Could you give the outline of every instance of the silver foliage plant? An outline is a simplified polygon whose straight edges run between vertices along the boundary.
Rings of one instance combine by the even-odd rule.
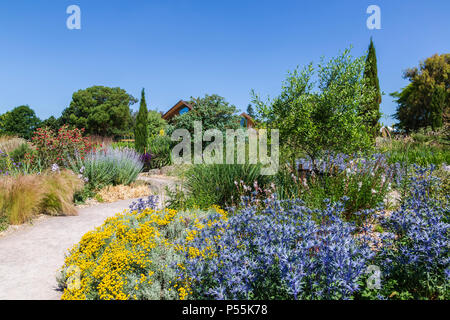
[[[68,166],[76,173],[80,175],[93,186],[100,188],[107,185],[118,185],[122,184],[127,185],[135,181],[143,168],[143,163],[140,158],[140,155],[132,149],[126,148],[115,149],[111,148],[107,148],[103,149],[90,151],[83,159],[79,154],[75,154],[75,157],[69,160]]]

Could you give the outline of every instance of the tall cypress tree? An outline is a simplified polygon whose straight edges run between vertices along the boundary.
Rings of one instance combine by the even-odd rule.
[[[135,134],[135,145],[136,151],[141,152],[139,153],[144,153],[146,149],[148,136],[147,126],[148,116],[148,111],[145,98],[145,94],[144,89],[142,89],[140,105],[139,111],[136,120],[136,124],[134,132]]]
[[[376,54],[373,42],[371,38],[367,56],[365,64],[364,77],[367,81],[369,86],[374,87],[376,94],[373,100],[367,105],[363,107],[362,113],[365,124],[371,134],[375,137],[378,133],[380,129],[380,126],[378,122],[381,117],[380,107],[381,99],[381,95],[378,76],[377,71],[377,63]]]
[[[246,113],[251,117],[254,119],[256,116],[253,108],[251,104],[250,103],[247,107]]]

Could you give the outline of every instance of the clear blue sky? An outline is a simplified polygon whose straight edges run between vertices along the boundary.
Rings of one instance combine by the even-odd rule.
[[[69,105],[73,91],[94,85],[119,86],[138,98],[141,88],[145,86],[149,108],[165,111],[180,99],[215,93],[223,96],[231,103],[244,110],[250,101],[250,92],[252,88],[263,97],[277,95],[287,71],[311,62],[318,62],[321,56],[331,57],[353,44],[354,56],[365,54],[372,35],[376,48],[381,89],[387,94],[400,89],[408,83],[402,77],[402,71],[435,53],[450,53],[450,0],[398,0],[392,1],[370,0],[313,1],[215,0],[202,1],[148,0],[80,0],[0,0],[0,114],[22,104],[29,104],[41,119],[60,115],[62,110]],[[66,25],[66,8],[73,3],[81,7],[81,30],[67,30]],[[381,8],[381,30],[367,30],[367,6],[374,3]],[[395,111],[395,104],[389,95],[384,95],[382,105],[382,113],[391,114]]]

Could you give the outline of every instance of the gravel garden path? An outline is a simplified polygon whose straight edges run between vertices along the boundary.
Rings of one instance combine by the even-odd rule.
[[[79,241],[85,233],[101,225],[105,219],[123,211],[136,199],[129,199],[111,203],[99,204],[93,206],[78,208],[78,216],[62,216],[56,217],[42,216],[31,224],[25,224],[20,226],[13,231],[0,236],[0,300],[48,300],[59,299],[62,293],[57,290],[56,275],[59,269],[63,264],[65,255],[70,248]],[[174,180],[160,176],[156,178],[150,177],[146,179],[151,186],[156,184],[156,189],[162,190],[165,185],[171,185]]]
[[[64,256],[68,249],[78,242],[85,233],[101,225],[105,219],[127,208],[135,199],[126,200],[79,209],[77,216],[44,217],[37,220],[31,225],[23,225],[17,230],[0,238],[0,300],[18,299],[23,300],[46,300],[59,299],[62,293],[57,290],[56,276],[58,269],[63,265]]]

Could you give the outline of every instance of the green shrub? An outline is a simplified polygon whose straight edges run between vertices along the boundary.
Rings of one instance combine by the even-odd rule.
[[[169,136],[162,135],[155,135],[157,136],[150,137],[148,143],[147,149],[151,156],[150,164],[150,168],[160,168],[164,166],[170,165],[172,163],[171,154],[171,150],[172,142]]]
[[[323,59],[316,67],[312,63],[299,70],[298,68],[288,74],[285,81],[283,81],[280,95],[266,102],[254,94],[254,103],[262,121],[266,127],[278,129],[281,149],[287,158],[295,159],[300,151],[315,159],[322,157],[325,152],[330,151],[350,154],[355,152],[371,150],[373,141],[368,129],[364,124],[365,120],[361,114],[363,107],[373,102],[376,97],[376,91],[363,76],[365,65],[365,56],[357,58],[351,57],[350,50],[346,50],[340,55],[327,61]]]
[[[240,204],[242,192],[238,185],[241,182],[247,185],[253,186],[256,182],[259,187],[263,187],[270,182],[270,177],[261,175],[260,172],[262,166],[258,164],[257,165],[249,164],[200,164],[189,167],[184,174],[184,186],[187,191],[184,195],[186,199],[181,202],[191,206],[197,206],[201,208],[207,208],[213,205],[227,206]]]
[[[73,157],[76,153],[82,157],[85,156],[88,152],[94,148],[89,138],[84,136],[84,129],[70,129],[68,125],[64,125],[56,132],[53,131],[47,128],[38,128],[35,132],[32,138],[32,142],[35,150],[26,160],[33,164],[38,158],[44,166],[48,168],[54,164],[64,165],[68,158]]]
[[[11,157],[0,149],[0,176],[3,175],[8,175],[12,174],[16,171],[17,171],[18,166],[17,165]]]
[[[313,171],[304,171],[298,172],[288,165],[282,167],[275,178],[276,191],[279,199],[302,199],[309,208],[325,208],[328,202],[335,202],[342,201],[343,196],[347,198],[345,202],[345,210],[348,215],[360,210],[374,208],[379,204],[383,202],[387,194],[396,182],[396,178],[400,178],[400,169],[396,166],[388,164],[385,156],[380,154],[369,157],[351,157],[339,155],[330,155],[320,161],[317,165],[317,171],[312,170],[312,163],[306,159],[300,159],[299,165],[305,169],[309,169]]]
[[[27,144],[29,143],[22,143],[21,145],[9,153],[10,157],[14,159],[14,161],[18,163],[21,162],[21,163],[24,161],[27,154],[33,152],[33,149]]]
[[[420,166],[439,165],[443,163],[450,164],[450,149],[448,146],[439,144],[425,143],[422,140],[418,141],[393,140],[380,147],[381,151],[387,154],[390,163],[396,163],[396,162],[408,164],[416,164]]]

